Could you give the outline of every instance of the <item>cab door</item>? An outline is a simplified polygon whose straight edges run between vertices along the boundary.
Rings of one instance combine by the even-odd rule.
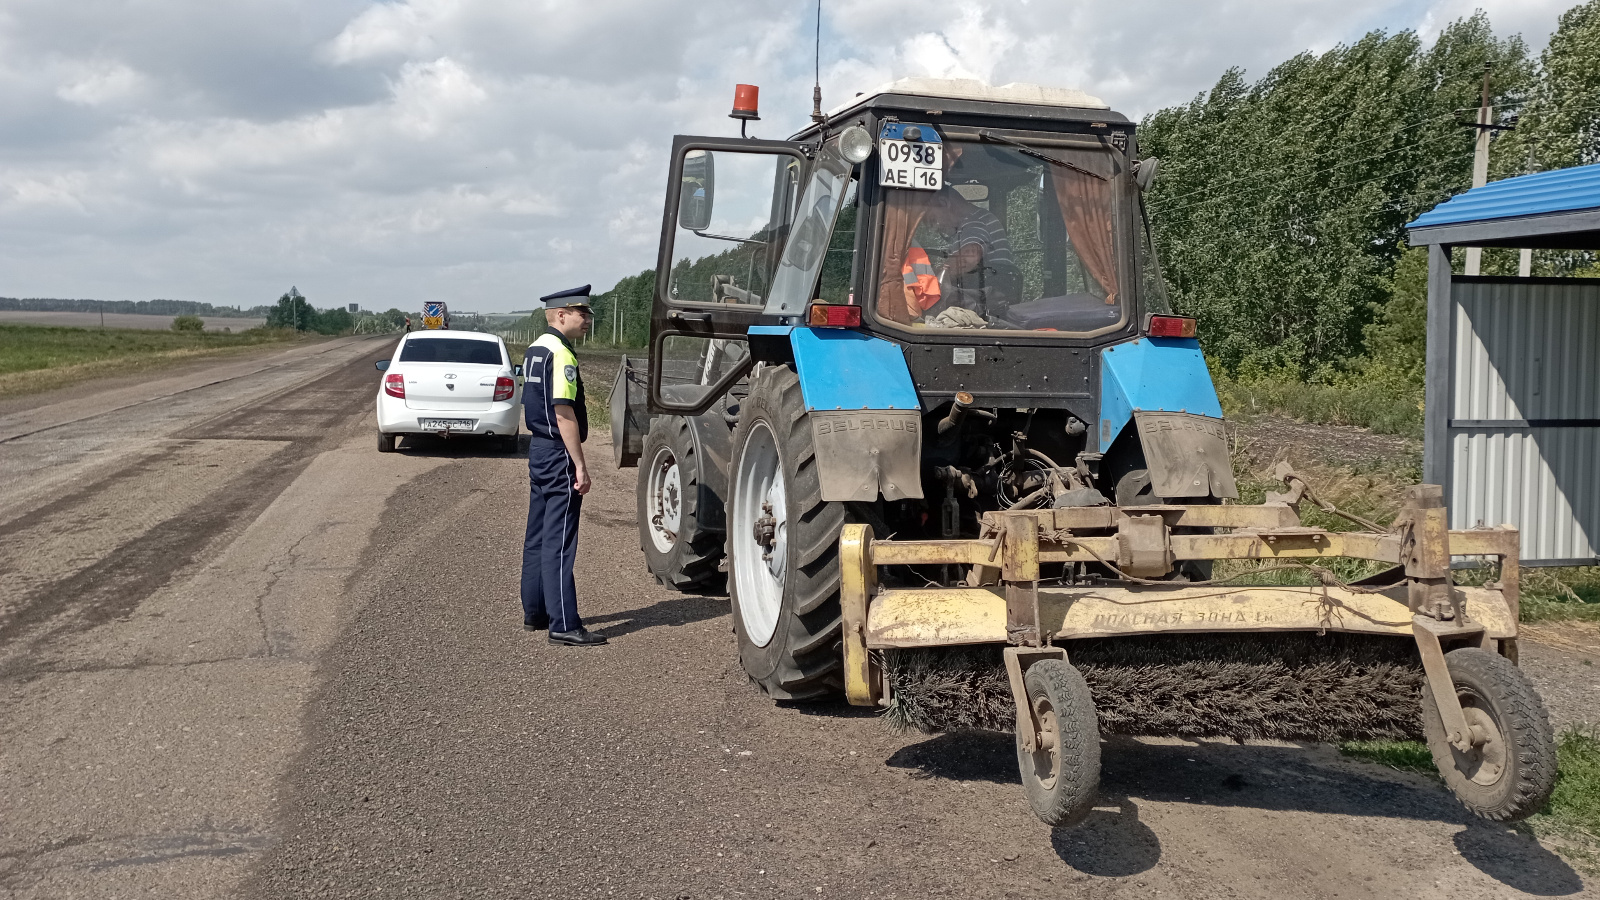
[[[812,147],[797,142],[676,136],[674,142],[652,309],[648,400],[649,412],[694,415],[705,411],[752,368],[746,333],[763,315],[793,220]]]

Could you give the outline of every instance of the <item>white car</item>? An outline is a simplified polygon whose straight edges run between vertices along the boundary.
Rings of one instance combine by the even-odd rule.
[[[413,434],[490,436],[499,439],[506,452],[516,452],[522,415],[520,400],[521,363],[513,363],[502,340],[493,334],[445,330],[429,330],[405,334],[391,359],[377,362],[377,369],[384,373],[376,399],[379,452],[394,452],[399,435]]]

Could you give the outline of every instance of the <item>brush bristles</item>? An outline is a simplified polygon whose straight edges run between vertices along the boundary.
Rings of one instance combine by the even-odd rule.
[[[1381,636],[1296,634],[1170,635],[1075,640],[1065,643],[1071,663],[1081,671],[1093,694],[1102,734],[1320,741],[1420,738],[1421,665],[1411,641]],[[883,651],[882,657],[893,695],[884,715],[891,727],[929,732],[974,729],[1012,732],[1016,714],[999,647],[985,646]]]

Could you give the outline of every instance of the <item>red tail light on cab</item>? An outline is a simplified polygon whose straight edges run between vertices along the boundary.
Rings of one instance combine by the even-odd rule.
[[[862,320],[861,306],[814,303],[810,305],[807,320],[808,324],[813,327],[860,327]]]
[[[404,399],[405,395],[405,389],[403,376],[399,373],[390,373],[385,376],[384,383],[384,390],[387,395],[398,398]]]
[[[1196,318],[1164,315],[1151,315],[1149,322],[1148,333],[1150,337],[1181,338],[1195,338],[1197,334],[1197,322]]]
[[[496,379],[493,401],[498,402],[510,400],[515,392],[515,383],[513,379],[509,377],[501,376]]]

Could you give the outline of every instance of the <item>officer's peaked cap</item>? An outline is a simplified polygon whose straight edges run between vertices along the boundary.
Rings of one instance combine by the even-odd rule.
[[[591,285],[586,284],[582,286],[546,295],[540,298],[546,309],[555,309],[569,307],[589,307],[590,301]]]

